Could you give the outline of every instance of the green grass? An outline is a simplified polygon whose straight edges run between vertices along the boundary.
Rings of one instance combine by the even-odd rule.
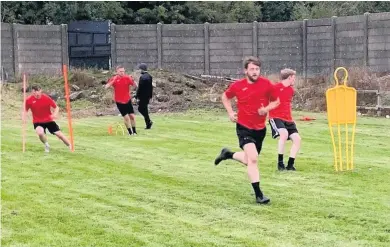
[[[356,134],[355,172],[334,173],[332,164],[333,157],[327,124],[324,114],[317,114],[318,120],[311,122],[297,122],[303,141],[303,146],[297,160],[297,172],[276,172],[276,141],[272,140],[269,131],[259,161],[262,189],[271,199],[271,204],[267,206],[255,205],[251,186],[248,181],[245,168],[230,160],[214,168],[213,161],[222,146],[228,146],[238,151],[234,127],[223,113],[191,112],[185,114],[153,115],[156,128],[147,132],[140,127],[137,137],[107,136],[107,125],[121,120],[117,117],[95,118],[76,120],[74,124],[76,153],[69,153],[61,143],[50,136],[52,150],[50,154],[43,153],[43,147],[34,135],[30,123],[28,127],[27,153],[22,154],[19,122],[9,120],[2,123],[2,246],[210,246],[388,246],[390,239],[390,190],[389,175],[390,153],[388,145],[390,137],[390,121],[386,119],[359,118]],[[62,119],[61,124],[66,132],[66,121]],[[139,127],[143,120],[138,117]]]

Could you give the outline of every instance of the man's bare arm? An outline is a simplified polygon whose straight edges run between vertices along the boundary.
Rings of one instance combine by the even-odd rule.
[[[237,120],[237,116],[232,107],[231,101],[232,100],[228,98],[224,92],[222,95],[222,102],[224,106],[228,113],[229,117],[232,122],[236,122]]]
[[[53,114],[52,112],[52,117],[55,118],[57,118],[59,113],[60,108],[57,106],[54,108]]]
[[[114,84],[114,79],[117,77],[115,76],[113,77],[109,80],[107,84],[105,84],[104,88],[107,89],[112,86],[113,82]]]
[[[265,115],[270,111],[276,108],[280,105],[280,101],[278,97],[276,100],[271,102],[265,107],[264,106],[259,109],[258,112],[261,115]]]

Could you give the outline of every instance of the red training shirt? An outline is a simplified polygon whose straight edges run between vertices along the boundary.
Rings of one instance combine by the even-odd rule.
[[[259,130],[266,128],[266,115],[259,115],[258,111],[262,106],[266,107],[269,103],[272,92],[273,86],[270,80],[263,77],[259,77],[255,83],[248,83],[247,79],[245,78],[232,83],[225,92],[226,96],[230,99],[236,96],[237,100],[237,106],[238,110],[237,117],[237,123],[249,129]]]
[[[122,76],[116,75],[109,80],[109,82],[113,81],[112,85],[114,89],[114,100],[119,103],[125,104],[129,102],[131,98],[129,87],[130,86],[135,85],[134,81],[131,76],[126,75]]]
[[[47,95],[43,93],[42,93],[40,98],[36,98],[36,97],[32,95],[27,98],[25,104],[25,108],[27,112],[30,108],[31,110],[33,118],[33,123],[45,123],[53,121],[51,109],[51,107],[56,108],[57,106],[53,99],[52,99]]]
[[[269,119],[276,118],[289,122],[293,121],[292,117],[291,104],[294,93],[294,88],[291,86],[285,86],[280,82],[274,85],[274,92],[273,94],[280,99],[280,103],[278,107],[274,109],[269,112]]]

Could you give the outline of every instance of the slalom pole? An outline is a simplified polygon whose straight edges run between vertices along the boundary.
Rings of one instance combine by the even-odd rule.
[[[26,143],[26,118],[25,114],[26,110],[26,86],[27,82],[26,75],[27,74],[23,73],[23,105],[22,122],[22,149],[24,154],[26,147],[25,149]]]
[[[73,133],[72,122],[71,111],[70,100],[70,96],[68,80],[68,72],[67,65],[64,64],[63,67],[64,85],[65,89],[66,107],[67,113],[68,125],[70,137],[70,142],[72,146],[72,150],[70,151],[74,152],[74,144]]]

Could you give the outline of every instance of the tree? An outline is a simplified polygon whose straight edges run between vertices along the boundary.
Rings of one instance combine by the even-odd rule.
[[[144,24],[157,23],[158,21],[158,20],[153,10],[146,8],[141,8],[143,9],[139,9],[135,14],[135,23],[140,24]]]
[[[293,12],[293,19],[297,20],[308,19],[328,18],[334,16],[340,16],[361,15],[367,12],[375,13],[380,12],[390,12],[390,2],[370,2],[350,1],[348,2],[299,2],[294,5]]]
[[[241,2],[233,2],[233,3],[229,12],[230,20],[234,22],[246,23],[261,20],[261,15],[262,15],[261,11],[261,7],[255,4],[254,2],[243,1]]]
[[[263,2],[261,7],[261,11],[263,16],[261,20],[264,22],[275,21],[281,22],[285,21],[289,21],[293,20],[293,15],[294,5],[295,5],[300,2]]]
[[[43,11],[43,2],[6,2],[2,3],[1,10],[2,17],[2,21],[7,22],[13,23],[30,24],[45,24],[44,12]]]
[[[19,21],[17,14],[17,11],[20,7],[20,3],[12,2],[3,2],[1,5],[1,22],[18,23]]]
[[[184,2],[168,1],[120,2],[113,1],[93,2],[68,1],[56,2],[43,1],[37,2],[15,2],[3,2],[1,8],[2,22],[28,24],[65,24],[75,20],[109,20],[118,24],[154,24],[158,22],[168,23],[202,23],[207,22],[212,23],[243,22],[247,23],[255,21],[287,21],[317,18],[322,18],[334,16],[360,15],[366,12],[390,12],[390,2],[356,1],[334,2],[255,2],[251,1],[231,2]]]

